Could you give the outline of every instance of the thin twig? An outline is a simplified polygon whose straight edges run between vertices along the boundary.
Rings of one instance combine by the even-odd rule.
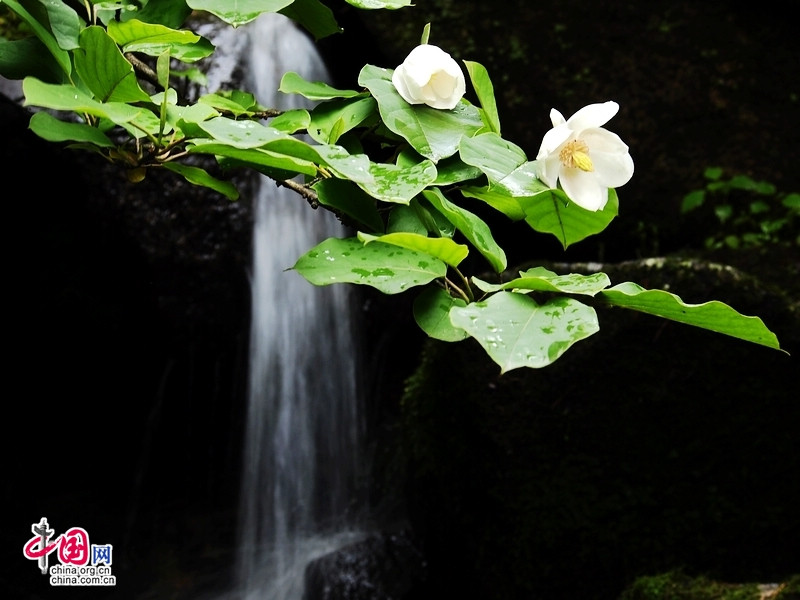
[[[151,83],[159,88],[161,88],[158,78],[157,73],[148,65],[129,52],[125,53],[125,57],[144,78]]]
[[[304,185],[292,180],[275,180],[277,185],[286,187],[296,192],[306,199],[306,200],[313,209],[319,208],[319,199],[317,194],[311,189]]]

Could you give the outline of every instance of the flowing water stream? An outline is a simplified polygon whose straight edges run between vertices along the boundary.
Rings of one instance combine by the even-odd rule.
[[[355,489],[358,473],[360,425],[351,303],[346,286],[314,287],[289,268],[298,257],[327,236],[341,234],[341,225],[330,215],[312,210],[300,196],[263,178],[255,205],[252,281],[252,312],[248,406],[241,495],[237,568],[237,596],[242,599],[301,600],[303,570],[310,560],[337,548],[354,536]],[[299,99],[276,91],[283,73],[293,70],[309,80],[326,80],[325,68],[312,42],[289,21],[278,14],[266,14],[250,25],[250,51],[244,67],[252,89],[263,106],[285,108],[297,106]]]

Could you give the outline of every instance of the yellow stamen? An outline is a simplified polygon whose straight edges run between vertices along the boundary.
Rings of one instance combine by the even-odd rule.
[[[564,166],[571,168],[578,168],[589,173],[594,170],[592,161],[588,154],[589,148],[587,144],[581,140],[577,139],[566,144],[559,155],[560,160]]]

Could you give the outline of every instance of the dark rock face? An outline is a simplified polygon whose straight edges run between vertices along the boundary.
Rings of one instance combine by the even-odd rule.
[[[501,376],[476,343],[427,343],[420,369],[410,381],[403,405],[410,478],[410,512],[430,564],[433,597],[459,582],[454,597],[511,598],[615,598],[635,576],[681,568],[729,581],[781,581],[798,569],[795,558],[800,552],[800,485],[793,475],[800,467],[793,447],[800,421],[796,390],[796,357],[800,347],[800,315],[793,291],[785,297],[742,272],[697,261],[666,260],[601,265],[614,282],[635,281],[653,289],[669,289],[690,303],[719,298],[744,313],[761,316],[792,356],[721,335],[629,311],[598,308],[601,331],[573,347],[553,365],[541,370],[517,369]]]
[[[182,567],[166,558],[182,552],[179,562],[195,563],[211,542],[230,549],[235,525],[232,510],[238,492],[241,416],[244,400],[249,318],[250,207],[247,199],[237,203],[153,171],[141,184],[129,184],[120,170],[91,154],[68,151],[41,140],[27,130],[29,112],[0,95],[0,121],[6,140],[0,158],[7,176],[5,200],[8,267],[7,292],[11,354],[7,363],[14,427],[32,434],[20,460],[10,461],[3,486],[15,524],[8,530],[8,564],[18,564],[20,544],[27,541],[31,523],[45,516],[60,533],[70,526],[84,527],[97,541],[114,544],[115,572],[120,577],[119,597],[177,575]],[[23,563],[19,588],[27,593],[47,585]]]
[[[303,600],[401,600],[414,598],[425,578],[426,565],[422,555],[406,532],[373,535],[314,561],[308,565],[305,575],[305,588]]]

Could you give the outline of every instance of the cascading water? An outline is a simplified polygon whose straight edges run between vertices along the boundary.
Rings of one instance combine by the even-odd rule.
[[[265,179],[261,180],[255,208],[249,391],[240,512],[237,576],[239,599],[301,600],[303,571],[309,561],[340,546],[351,537],[354,494],[358,465],[359,419],[354,346],[348,294],[345,286],[314,287],[288,268],[302,254],[324,238],[341,233],[341,225],[328,214],[312,210],[300,196]],[[247,66],[250,85],[261,105],[286,109],[295,98],[276,91],[282,74],[293,70],[309,80],[326,80],[325,68],[312,42],[287,19],[277,14],[265,14],[249,26],[251,49]]]

